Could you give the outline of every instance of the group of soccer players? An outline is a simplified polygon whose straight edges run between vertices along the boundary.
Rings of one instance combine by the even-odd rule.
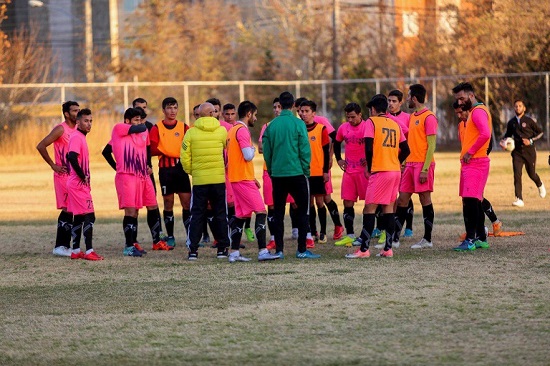
[[[364,118],[360,103],[348,103],[344,109],[346,121],[336,130],[326,118],[318,115],[316,102],[303,98],[296,99],[287,91],[273,101],[274,120],[263,126],[258,144],[259,153],[266,151],[262,186],[255,178],[253,160],[256,151],[249,130],[256,122],[257,107],[250,101],[222,106],[218,99],[212,98],[194,108],[197,126],[208,125],[201,138],[208,138],[207,132],[214,133],[216,141],[222,137],[225,182],[223,187],[226,209],[218,210],[220,202],[193,197],[190,177],[182,165],[184,158],[195,183],[209,175],[209,167],[216,155],[211,158],[205,144],[203,157],[200,148],[188,149],[184,139],[190,128],[183,122],[177,120],[178,102],[174,97],[165,98],[162,103],[163,120],[154,125],[147,121],[147,101],[138,97],[125,112],[123,121],[114,126],[110,140],[103,151],[104,157],[116,172],[115,180],[119,209],[124,210],[123,229],[125,239],[124,256],[140,257],[146,252],[137,240],[138,210],[145,206],[154,250],[172,250],[176,245],[174,230],[174,195],[178,194],[182,208],[182,219],[187,235],[208,242],[207,221],[210,225],[219,258],[229,258],[230,262],[251,260],[240,253],[242,233],[258,241],[258,261],[284,258],[282,236],[285,203],[289,203],[293,239],[298,239],[297,258],[320,258],[309,250],[317,243],[327,243],[327,208],[334,224],[333,240],[336,246],[358,246],[356,251],[346,254],[347,258],[369,258],[371,238],[380,235],[377,246],[380,257],[393,257],[393,248],[398,248],[401,231],[407,222],[405,236],[412,236],[412,194],[418,194],[423,213],[424,235],[411,249],[431,248],[434,211],[431,199],[435,170],[434,156],[438,124],[436,115],[425,107],[426,89],[420,83],[409,86],[405,102],[412,114],[401,111],[405,96],[397,89],[387,95],[377,94],[365,105],[370,117]],[[92,126],[92,111],[80,108],[77,102],[69,101],[62,106],[65,121],[57,126],[38,144],[37,149],[54,172],[54,184],[59,215],[54,255],[90,260],[103,260],[92,248],[92,234],[95,217],[90,188],[89,156],[86,137]],[[453,89],[456,112],[467,112],[462,135],[460,188],[466,232],[464,242],[454,250],[465,251],[488,247],[484,223],[483,190],[488,177],[491,118],[487,108],[476,100],[473,88],[469,83],[461,83]],[[342,225],[337,205],[332,198],[331,166],[334,156],[343,173],[341,192],[344,208]],[[273,190],[288,178],[283,171],[301,163],[298,171],[307,177],[306,190],[296,190],[291,187]],[[157,203],[155,182],[152,172],[152,156],[158,156],[160,188],[163,199],[163,220]],[[359,236],[355,237],[354,224],[355,212],[353,206],[359,200],[364,200],[362,227]],[[186,239],[190,260],[196,260],[198,244]],[[193,203],[202,207],[208,220],[193,220],[192,212],[202,217],[202,211],[192,211]],[[288,167],[274,171],[277,161],[287,161]],[[54,144],[55,159],[51,159],[46,148]],[[86,252],[80,250],[80,236],[84,234]],[[255,231],[249,228],[253,212],[256,216]],[[271,232],[271,239],[266,241],[266,224]],[[342,144],[346,154],[342,158]],[[263,198],[259,193],[263,185]]]

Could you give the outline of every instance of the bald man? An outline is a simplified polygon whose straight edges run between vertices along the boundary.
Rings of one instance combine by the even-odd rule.
[[[214,224],[212,228],[214,236],[218,241],[217,246],[217,259],[223,259],[228,257],[229,238],[225,197],[225,164],[222,151],[226,148],[227,131],[213,115],[215,107],[210,103],[203,103],[199,108],[199,117],[195,122],[194,127],[188,130],[184,137],[180,153],[181,162],[185,171],[193,177],[193,182],[191,204],[191,219],[189,227],[188,240],[187,244],[189,249],[188,260],[197,260],[199,244],[202,234],[205,221],[208,202],[210,202],[214,213]]]

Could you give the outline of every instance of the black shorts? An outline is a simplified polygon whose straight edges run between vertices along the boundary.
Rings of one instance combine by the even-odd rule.
[[[182,164],[178,164],[173,167],[159,168],[159,179],[161,188],[161,192],[162,196],[170,195],[176,193],[191,193],[191,186],[189,176],[183,169]]]
[[[309,179],[309,183],[310,195],[325,195],[326,193],[324,178],[323,176],[315,176],[307,178]]]

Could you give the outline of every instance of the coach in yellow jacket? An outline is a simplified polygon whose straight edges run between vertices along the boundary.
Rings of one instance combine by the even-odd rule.
[[[188,130],[183,139],[180,155],[181,161],[184,169],[192,178],[191,219],[187,244],[189,249],[188,260],[194,260],[198,258],[198,248],[206,218],[207,203],[210,202],[214,215],[214,237],[218,240],[217,249],[217,259],[227,258],[229,241],[226,205],[225,176],[225,166],[223,152],[226,146],[227,130],[221,126],[218,120],[212,116],[214,111],[214,106],[209,103],[203,103],[199,108],[200,117],[195,122],[194,127]]]

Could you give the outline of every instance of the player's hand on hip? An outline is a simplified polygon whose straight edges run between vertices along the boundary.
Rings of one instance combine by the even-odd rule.
[[[67,167],[55,164],[51,166],[52,170],[57,173],[63,174],[68,172]]]

